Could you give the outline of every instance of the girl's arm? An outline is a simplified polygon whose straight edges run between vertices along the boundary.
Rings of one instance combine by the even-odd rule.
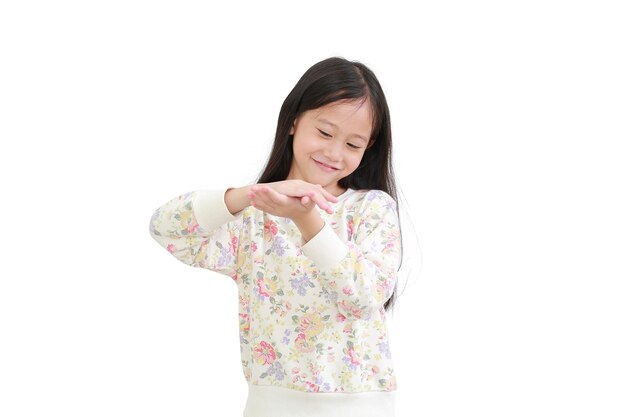
[[[344,243],[329,225],[325,224],[319,232],[302,247],[303,253],[313,261],[318,271],[318,280],[327,288],[342,314],[349,320],[369,319],[373,312],[383,308],[384,304],[391,296],[397,280],[397,274],[401,260],[401,238],[395,201],[387,194],[381,191],[374,190],[365,195],[363,209],[352,218],[354,230],[352,239]]]
[[[247,195],[253,185],[249,185],[244,187],[236,188],[228,188],[224,194],[224,198],[225,204],[230,213],[234,215],[249,206],[250,206],[250,201]]]
[[[237,216],[230,212],[225,198],[226,190],[200,190],[183,194],[170,200],[155,211],[150,220],[149,229],[152,237],[163,247],[180,261],[190,266],[208,269],[236,278],[236,258],[241,227],[241,215]]]
[[[274,215],[291,218],[300,230],[305,243],[301,248],[306,257],[313,261],[318,272],[318,279],[328,290],[347,319],[368,319],[373,312],[382,308],[391,295],[395,286],[401,259],[401,240],[395,201],[386,193],[376,190],[369,191],[364,197],[361,211],[351,219],[354,232],[350,241],[344,243],[329,225],[325,224],[311,203],[307,204],[265,187],[252,187],[249,197],[255,207]]]
[[[328,202],[338,202],[337,198],[319,185],[310,184],[301,180],[287,180],[279,182],[254,185],[247,188],[248,203],[259,209],[276,216],[290,218],[299,229],[305,242],[308,241],[322,229],[324,222],[315,207],[316,205],[330,214],[334,211]]]

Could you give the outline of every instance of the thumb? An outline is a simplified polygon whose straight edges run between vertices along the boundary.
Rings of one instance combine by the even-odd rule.
[[[311,204],[311,200],[309,196],[303,196],[300,201],[303,206],[307,208],[309,208]]]

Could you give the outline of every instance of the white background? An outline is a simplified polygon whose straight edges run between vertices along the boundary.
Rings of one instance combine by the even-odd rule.
[[[614,1],[431,1],[399,6],[367,1],[261,2],[176,2],[120,1],[3,2],[0,8],[1,261],[0,306],[0,416],[214,416],[241,416],[247,392],[239,358],[236,286],[227,277],[181,264],[149,237],[148,223],[153,211],[172,197],[191,190],[243,185],[253,181],[268,156],[281,103],[303,72],[317,61],[335,55],[364,62],[373,69],[385,89],[392,116],[397,177],[413,221],[418,248],[411,277],[391,321],[391,345],[398,376],[398,416],[626,416],[625,196],[626,16]]]

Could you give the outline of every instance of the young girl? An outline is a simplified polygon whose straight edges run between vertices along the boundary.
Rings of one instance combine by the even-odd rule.
[[[238,288],[241,359],[249,390],[244,417],[342,416],[394,416],[396,382],[387,333],[386,312],[395,298],[396,279],[402,256],[398,209],[391,159],[391,136],[389,111],[381,86],[372,71],[363,64],[339,58],[329,58],[314,65],[305,73],[284,101],[280,112],[274,144],[268,161],[256,184],[219,190],[199,190],[185,193],[167,202],[154,213],[150,221],[150,231],[153,238],[179,260],[193,267],[205,268],[231,277]]]

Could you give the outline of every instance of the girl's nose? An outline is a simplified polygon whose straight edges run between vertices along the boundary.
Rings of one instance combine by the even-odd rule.
[[[342,147],[341,141],[332,141],[332,143],[330,143],[325,147],[324,152],[325,157],[326,157],[332,161],[336,162],[341,160],[341,145]]]

